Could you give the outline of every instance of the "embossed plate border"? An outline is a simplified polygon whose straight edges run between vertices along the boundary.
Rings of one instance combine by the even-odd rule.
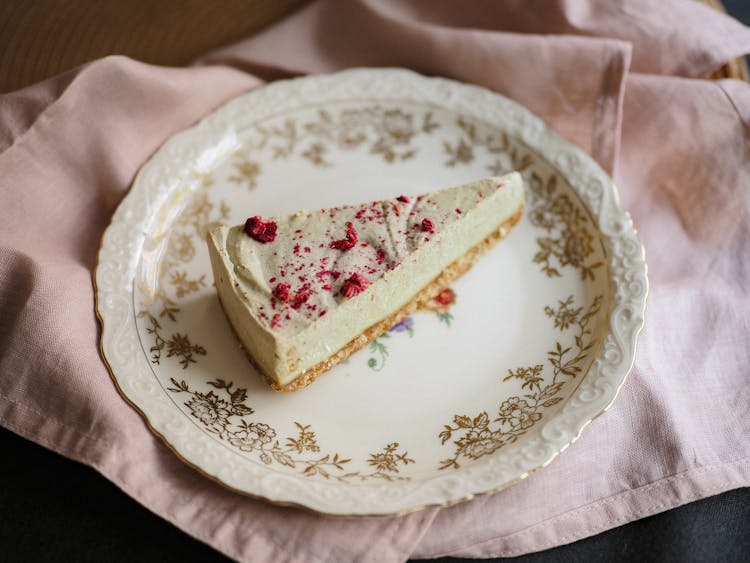
[[[381,515],[402,513],[434,505],[447,505],[506,487],[545,465],[576,440],[584,428],[613,403],[633,364],[637,337],[643,325],[648,283],[644,251],[628,214],[620,208],[617,193],[611,179],[584,151],[565,140],[522,106],[488,90],[441,78],[428,78],[403,69],[354,69],[330,75],[277,82],[234,99],[197,124],[169,139],[139,171],[131,190],[116,211],[102,239],[98,265],[94,273],[97,314],[102,324],[101,349],[114,381],[124,398],[143,415],[148,425],[182,460],[229,488],[278,503],[296,505],[334,515]],[[496,124],[544,158],[568,180],[588,208],[603,238],[610,278],[610,298],[607,329],[597,358],[561,410],[544,422],[540,432],[452,472],[438,473],[428,480],[347,485],[333,482],[313,481],[297,475],[275,473],[220,446],[188,420],[174,405],[156,380],[147,359],[143,356],[135,321],[133,282],[149,221],[179,180],[181,162],[195,161],[200,168],[202,151],[207,145],[230,150],[237,131],[254,122],[314,103],[340,102],[353,99],[398,100],[444,107],[477,120]]]

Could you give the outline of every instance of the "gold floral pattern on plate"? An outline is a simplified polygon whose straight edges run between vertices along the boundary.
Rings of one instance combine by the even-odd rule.
[[[299,121],[290,117],[277,125],[270,126],[258,125],[255,129],[258,138],[233,154],[233,164],[234,171],[229,180],[236,184],[243,185],[252,190],[257,187],[263,165],[253,156],[268,149],[273,160],[288,159],[296,155],[314,166],[323,168],[335,165],[330,156],[333,148],[349,151],[362,148],[389,164],[414,158],[418,150],[412,142],[418,134],[430,135],[440,126],[434,121],[432,112],[428,111],[420,116],[405,112],[400,109],[374,105],[363,107],[344,109],[337,113],[323,109],[319,110],[315,119]]]
[[[146,333],[153,336],[153,345],[149,348],[151,362],[160,365],[163,352],[166,348],[167,358],[175,357],[179,358],[179,362],[183,369],[187,369],[191,363],[196,363],[195,355],[206,356],[206,351],[204,347],[191,342],[188,336],[176,332],[166,338],[162,333],[162,327],[156,317],[147,311],[142,311],[137,314],[139,318],[143,317],[147,318],[149,325],[146,329]],[[180,309],[171,310],[172,320],[177,320],[173,317]]]
[[[582,208],[573,201],[568,193],[564,193],[557,188],[558,177],[552,174],[545,181],[537,172],[532,172],[528,177],[529,192],[532,197],[528,212],[531,223],[538,228],[546,231],[546,236],[536,238],[539,250],[533,258],[534,262],[540,264],[543,272],[550,277],[560,277],[560,268],[568,266],[578,269],[583,280],[595,280],[595,271],[603,266],[603,260],[591,262],[590,258],[594,253],[595,233],[589,217]]]
[[[542,363],[511,369],[502,381],[517,380],[522,382],[521,389],[527,389],[527,394],[510,396],[499,405],[496,418],[492,419],[485,410],[473,417],[465,415],[454,415],[452,424],[446,424],[439,436],[442,445],[453,439],[454,455],[441,461],[439,469],[460,468],[459,459],[464,458],[474,460],[493,453],[504,446],[514,442],[543,418],[544,411],[564,400],[559,394],[568,381],[581,373],[590,354],[595,348],[596,340],[589,326],[590,321],[601,311],[602,295],[597,295],[584,314],[583,307],[572,309],[573,295],[559,302],[557,309],[545,306],[545,314],[553,319],[555,328],[563,332],[573,327],[577,329],[572,346],[561,345],[560,341],[556,341],[552,350],[547,352],[547,361],[553,373],[547,384]]]
[[[389,481],[410,479],[399,474],[400,467],[415,463],[405,451],[398,451],[399,442],[388,443],[381,451],[370,454],[366,463],[374,469],[366,472],[356,471],[346,471],[346,466],[352,460],[337,453],[326,453],[321,456],[316,434],[310,426],[294,421],[298,434],[288,436],[284,442],[275,428],[267,423],[247,420],[256,411],[247,404],[247,389],[235,388],[234,383],[219,379],[206,383],[223,394],[219,395],[212,390],[205,392],[192,390],[184,380],[178,381],[172,377],[171,386],[166,389],[173,393],[185,393],[190,397],[184,404],[207,432],[232,445],[242,452],[257,454],[259,461],[268,465],[276,463],[300,472],[309,477],[317,476],[342,482],[355,480],[362,481],[377,479]]]
[[[183,268],[193,262],[196,255],[196,244],[205,239],[206,234],[211,227],[228,218],[229,208],[222,200],[217,205],[212,202],[206,189],[214,184],[211,174],[196,175],[203,189],[190,194],[188,202],[184,208],[170,225],[168,233],[157,237],[151,242],[155,246],[161,245],[165,250],[164,255],[159,263],[157,284],[155,288],[142,281],[138,284],[141,307],[136,316],[148,320],[146,333],[151,336],[153,342],[149,349],[151,362],[158,365],[161,361],[162,353],[166,348],[166,357],[178,359],[182,369],[187,369],[191,363],[196,363],[196,355],[205,356],[207,352],[204,346],[192,343],[189,335],[175,332],[169,337],[164,336],[159,319],[177,322],[180,311],[179,300],[206,287],[206,273],[191,279]]]

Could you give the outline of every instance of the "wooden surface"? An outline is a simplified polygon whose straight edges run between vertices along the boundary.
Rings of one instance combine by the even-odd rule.
[[[168,65],[184,65],[208,51],[248,36],[269,23],[287,14],[308,0],[0,0],[0,92],[7,92],[24,87],[97,58],[112,54],[122,54],[149,63]],[[712,74],[709,78],[736,78],[748,81],[748,69],[744,58],[731,61]],[[699,0],[717,9],[724,10],[720,0]]]
[[[34,83],[97,58],[112,54],[123,54],[144,62],[167,65],[184,65],[206,52],[247,36],[302,4],[305,0],[0,0],[0,92],[12,91]]]
[[[749,81],[750,75],[745,57],[729,61],[724,65],[711,74],[708,78],[714,79],[733,78],[745,81]],[[701,0],[706,4],[716,9],[726,13],[725,7],[720,0]]]

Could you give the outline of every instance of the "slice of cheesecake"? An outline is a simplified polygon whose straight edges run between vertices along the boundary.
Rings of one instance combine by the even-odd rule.
[[[216,288],[226,315],[254,364],[264,373],[276,389],[286,391],[300,389],[374,339],[446,288],[448,284],[470,268],[479,256],[504,236],[520,218],[524,201],[522,177],[516,172],[414,197],[401,196],[397,198],[277,217],[250,217],[244,225],[228,228],[220,225],[209,232],[208,243]]]

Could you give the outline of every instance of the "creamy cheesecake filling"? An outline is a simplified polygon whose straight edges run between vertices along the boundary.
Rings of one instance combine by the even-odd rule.
[[[523,185],[519,174],[513,173],[501,178],[493,178],[417,197],[409,197],[266,219],[277,224],[273,242],[260,242],[247,235],[242,227],[218,227],[210,232],[209,245],[217,288],[225,310],[243,344],[261,369],[283,386],[343,347],[369,327],[405,305],[448,266],[495,231],[519,210],[523,202]],[[367,285],[361,293],[352,295],[347,280],[363,279]]]

